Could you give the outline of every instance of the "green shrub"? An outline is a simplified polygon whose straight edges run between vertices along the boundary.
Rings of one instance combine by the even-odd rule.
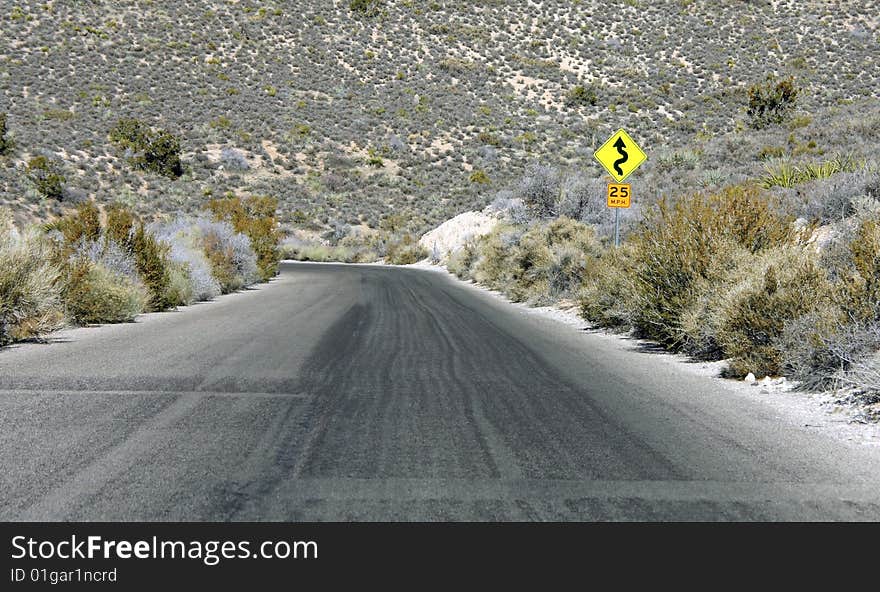
[[[107,219],[104,233],[105,239],[113,241],[134,257],[138,272],[149,292],[149,310],[154,311],[163,311],[179,303],[169,291],[171,284],[171,265],[168,255],[168,247],[155,239],[151,234],[147,232],[143,223],[138,221],[134,214],[123,206],[115,204],[107,208]]]
[[[428,251],[418,243],[418,240],[410,234],[405,234],[399,240],[388,245],[385,257],[386,263],[393,265],[406,265],[413,264],[428,257]]]
[[[793,220],[776,212],[766,197],[753,187],[733,187],[712,195],[696,194],[682,198],[671,206],[664,201],[650,214],[643,227],[632,239],[635,245],[633,268],[633,297],[637,299],[637,308],[633,323],[638,335],[656,340],[669,349],[679,349],[685,337],[682,327],[682,314],[695,304],[706,283],[714,284],[725,280],[726,270],[715,262],[733,243],[753,254],[768,248],[796,242],[800,237],[793,224]]]
[[[132,235],[131,244],[131,251],[134,256],[139,273],[149,291],[149,310],[154,311],[163,311],[175,305],[173,297],[169,292],[171,285],[171,278],[170,261],[168,255],[168,247],[158,241],[146,231],[144,224],[141,221]]]
[[[718,340],[725,354],[730,357],[729,374],[740,378],[750,372],[759,377],[781,374],[784,356],[780,343],[786,324],[819,310],[833,311],[832,289],[825,270],[820,267],[815,251],[798,246],[785,246],[766,251],[757,261],[753,262],[749,271],[725,298],[722,308],[723,317],[718,332]]]
[[[266,281],[277,275],[281,254],[280,247],[281,235],[276,218],[278,202],[274,198],[259,196],[250,196],[243,199],[238,197],[210,200],[204,208],[212,213],[215,220],[229,222],[237,232],[244,234],[250,239],[252,247],[257,256],[257,264],[262,280]]]
[[[515,301],[544,304],[575,295],[583,281],[594,273],[601,247],[591,227],[562,216],[550,221],[535,223],[528,229],[508,224],[499,224],[489,233],[451,256],[448,266],[451,271],[461,277],[470,277],[479,283],[502,292]]]
[[[133,167],[154,172],[173,179],[182,175],[183,171],[181,160],[181,147],[179,138],[164,130],[153,130],[138,120],[129,118],[119,120],[111,130],[109,136],[111,143],[124,152],[128,161]]]
[[[59,247],[56,260],[63,264],[73,255],[82,241],[100,242],[106,247],[112,241],[133,258],[139,275],[149,292],[149,310],[162,311],[178,303],[173,295],[169,293],[171,281],[168,247],[156,240],[130,210],[118,204],[110,205],[106,211],[106,223],[102,226],[99,209],[91,202],[80,204],[76,211],[49,225],[47,229],[60,231],[64,240]]]
[[[737,241],[725,238],[715,247],[715,255],[709,262],[705,273],[695,279],[692,287],[693,301],[680,312],[681,349],[690,355],[700,359],[717,360],[726,356],[718,337],[719,330],[724,318],[722,312],[723,304],[731,289],[754,264],[755,254],[741,245]]]
[[[63,185],[66,180],[57,165],[52,162],[45,156],[40,155],[34,157],[29,160],[26,166],[25,172],[28,178],[34,185],[37,191],[45,197],[61,201],[63,198]]]
[[[51,261],[50,247],[40,232],[29,231],[21,235],[11,226],[10,216],[4,211],[0,211],[0,346],[15,341],[34,338],[58,328],[63,324],[62,306],[57,281],[60,275],[60,268]]]
[[[212,274],[221,286],[221,293],[225,294],[242,288],[245,284],[242,278],[237,274],[233,257],[234,253],[232,247],[226,243],[218,233],[208,229],[202,236],[202,247],[211,267]]]
[[[351,263],[358,262],[356,253],[353,249],[337,246],[330,246],[313,244],[309,245],[287,246],[282,248],[283,258],[300,261],[327,262],[340,262]]]
[[[601,247],[592,228],[568,218],[561,217],[544,224],[537,224],[523,234],[518,244],[512,251],[509,261],[513,267],[511,274],[513,281],[505,290],[513,300],[541,304],[546,304],[574,294],[585,279],[594,273]]]
[[[80,241],[98,241],[101,237],[102,233],[101,214],[94,202],[88,201],[79,204],[75,212],[69,214],[47,225],[46,230],[60,232],[62,236],[62,241],[59,252],[61,259],[65,259],[71,255]]]
[[[150,297],[148,292],[144,287],[125,276],[112,272],[103,266],[86,259],[78,259],[70,262],[66,271],[62,291],[68,315],[75,322],[83,325],[87,324],[127,322],[146,310]]]
[[[7,114],[0,111],[0,155],[4,154],[9,150],[11,142],[7,139]]]
[[[765,83],[752,85],[748,91],[748,101],[747,114],[751,119],[752,125],[757,128],[770,124],[777,124],[783,122],[793,108],[799,93],[799,89],[795,84],[794,80],[791,76],[777,82],[771,75]]]
[[[598,97],[595,89],[591,87],[587,88],[581,85],[578,85],[571,89],[566,96],[565,101],[565,105],[569,107],[595,106],[598,102]]]
[[[491,180],[487,173],[483,169],[478,169],[473,171],[469,177],[469,182],[477,184],[490,184]]]
[[[350,10],[355,13],[364,16],[374,16],[380,13],[383,4],[383,0],[350,0],[349,5]]]

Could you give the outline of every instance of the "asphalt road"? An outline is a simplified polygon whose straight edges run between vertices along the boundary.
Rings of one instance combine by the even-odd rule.
[[[847,444],[777,417],[769,407],[732,395],[714,380],[681,373],[654,355],[601,346],[602,341],[573,327],[531,314],[433,271],[362,266],[284,264],[280,278],[257,289],[169,313],[143,316],[139,323],[65,331],[49,344],[24,344],[0,350],[0,520],[755,520],[880,519],[880,450]]]

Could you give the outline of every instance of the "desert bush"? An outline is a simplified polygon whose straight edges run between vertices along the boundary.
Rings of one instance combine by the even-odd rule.
[[[514,273],[515,281],[510,290],[514,299],[538,303],[549,303],[564,297],[570,297],[579,289],[582,283],[595,272],[595,265],[601,252],[601,247],[592,228],[563,216],[547,224],[536,225],[523,235],[518,246],[514,249],[512,258],[519,271]]]
[[[13,227],[9,216],[5,210],[0,210],[0,346],[14,341],[34,338],[58,328],[63,324],[63,309],[57,284],[60,273],[59,267],[51,261],[49,245],[41,233],[33,229],[20,235]]]
[[[180,140],[170,133],[164,130],[153,130],[137,119],[129,118],[119,119],[109,134],[109,139],[118,148],[123,151],[127,160],[133,167],[154,172],[172,179],[180,177],[183,173]]]
[[[821,318],[833,323],[835,315],[831,284],[824,269],[820,266],[814,250],[797,245],[788,245],[765,250],[724,299],[720,312],[722,316],[718,332],[718,340],[725,355],[730,357],[729,374],[740,378],[750,372],[759,377],[780,374],[784,366],[785,352],[780,348],[786,325],[809,314],[824,313]]]
[[[782,353],[782,371],[806,389],[822,389],[836,386],[843,382],[845,374],[880,349],[880,323],[848,323],[839,310],[825,308],[786,323],[782,334],[777,341],[778,348]]]
[[[100,275],[107,267],[107,259],[118,249],[132,258],[139,278],[149,292],[148,310],[159,311],[181,304],[169,290],[171,280],[167,247],[157,241],[131,211],[116,203],[106,209],[106,223],[102,224],[99,210],[91,201],[78,205],[77,210],[48,225],[48,230],[58,232],[62,239],[57,243],[56,261],[66,265],[70,259],[82,255],[84,248],[97,252],[84,257],[102,269],[94,273]],[[84,272],[77,277],[89,275]],[[117,275],[122,272],[116,268]]]
[[[635,275],[636,245],[625,241],[619,249],[606,250],[596,262],[593,274],[589,281],[584,283],[578,297],[581,313],[583,317],[601,326],[619,330],[628,330],[633,327],[637,307],[634,282]]]
[[[274,198],[258,196],[250,196],[243,199],[236,197],[210,200],[204,208],[213,214],[214,220],[230,222],[235,231],[247,236],[256,255],[261,279],[266,281],[277,274],[280,257],[279,247],[281,239],[281,235],[276,218],[278,202]]]
[[[606,204],[606,183],[601,179],[595,179],[576,174],[572,174],[565,177],[562,183],[561,192],[561,198],[558,206],[559,216],[565,216],[583,223],[593,225],[599,234],[610,234],[613,217]]]
[[[857,172],[842,172],[829,178],[815,180],[802,185],[792,190],[786,200],[791,211],[797,215],[809,220],[813,220],[826,224],[840,221],[850,217],[856,213],[856,203],[865,197],[880,198],[880,191],[876,191],[875,187],[880,181],[880,173],[864,171]]]
[[[561,194],[561,178],[558,171],[550,167],[535,165],[529,168],[526,175],[522,180],[517,191],[529,213],[536,219],[549,219],[558,215],[558,204]]]
[[[214,221],[207,218],[197,218],[195,222],[201,237],[201,247],[207,259],[211,266],[212,274],[219,284],[222,293],[228,293],[242,288],[259,281],[260,275],[256,255],[247,236],[236,232],[230,223]]]
[[[478,257],[478,248],[475,242],[471,240],[467,240],[461,248],[454,251],[449,255],[447,263],[447,269],[452,273],[461,279],[470,279],[472,275],[472,268]]]
[[[220,283],[213,277],[211,265],[202,247],[202,236],[200,228],[191,220],[181,216],[170,222],[152,224],[149,229],[154,236],[169,247],[168,255],[172,263],[170,291],[189,296],[182,303],[209,300],[221,294]],[[180,269],[184,270],[190,287],[185,288],[182,283]]]
[[[61,239],[58,244],[60,257],[65,260],[76,250],[81,242],[98,242],[102,235],[102,228],[100,211],[93,202],[87,201],[78,205],[75,211],[47,225],[45,230],[58,232]]]
[[[383,0],[350,0],[349,7],[353,13],[364,16],[375,16],[380,13],[383,4]]]
[[[231,147],[225,147],[221,149],[220,161],[226,170],[230,170],[245,171],[250,169],[250,166],[244,155],[241,151]]]
[[[0,112],[0,156],[7,152],[10,146],[10,142],[7,138],[7,114],[4,112]]]
[[[751,119],[752,125],[757,128],[763,127],[769,124],[777,124],[783,122],[794,106],[800,90],[795,84],[794,79],[790,77],[777,81],[772,77],[768,77],[766,82],[753,85],[748,89],[748,101],[747,114]]]
[[[880,215],[867,215],[857,223],[853,235],[845,239],[845,243],[836,245],[837,249],[844,248],[844,259],[838,259],[836,268],[832,270],[836,279],[835,286],[835,298],[848,317],[857,323],[870,323],[880,320]]]
[[[128,277],[111,271],[102,265],[85,258],[71,260],[64,273],[62,292],[68,316],[77,323],[82,325],[89,324],[127,322],[146,310],[150,299],[150,294],[144,286]]]
[[[732,287],[754,266],[755,254],[734,240],[723,238],[715,248],[715,254],[708,263],[704,273],[695,278],[691,288],[694,299],[680,312],[680,346],[683,351],[698,359],[711,360],[722,359],[726,354],[719,340],[720,326],[724,320],[723,307]]]
[[[281,247],[283,258],[287,259],[301,261],[326,262],[336,262],[353,263],[360,262],[356,251],[350,248],[338,246],[331,246],[316,244],[286,244]]]
[[[524,231],[522,227],[499,222],[491,232],[479,238],[476,243],[476,259],[471,267],[471,277],[477,282],[490,288],[500,290],[512,284],[515,267],[511,260],[512,250],[520,241]]]
[[[170,262],[168,256],[168,247],[157,240],[135,216],[129,209],[119,205],[111,205],[107,210],[105,234],[105,242],[114,241],[133,256],[140,276],[150,293],[149,308],[153,311],[160,311],[185,303],[177,299],[175,294],[170,292],[171,280]]]
[[[579,85],[572,88],[565,97],[565,105],[569,107],[595,106],[598,102],[598,97],[594,88],[589,88]]]
[[[491,179],[485,171],[481,169],[478,169],[473,171],[469,177],[469,181],[472,183],[481,184],[483,185],[491,183]]]
[[[800,237],[791,218],[777,213],[766,196],[754,187],[730,187],[717,194],[694,194],[682,198],[672,205],[662,200],[633,237],[635,258],[633,282],[635,290],[633,296],[639,302],[633,326],[641,336],[653,339],[670,349],[680,349],[685,337],[682,327],[682,314],[694,305],[705,283],[713,284],[725,280],[726,270],[715,262],[733,244],[755,254],[767,248],[796,242]]]
[[[427,258],[429,254],[427,250],[418,243],[418,239],[409,234],[405,234],[398,240],[390,243],[387,248],[385,256],[385,261],[390,264],[395,265],[407,265],[412,264]]]
[[[84,258],[101,265],[110,271],[127,277],[138,282],[140,278],[136,262],[132,254],[111,239],[106,239],[95,241],[80,240],[75,246],[75,250],[69,258],[76,259]]]
[[[55,199],[60,201],[63,197],[63,186],[65,182],[65,178],[57,165],[44,156],[39,155],[30,159],[26,166],[25,173],[29,180],[33,183],[36,190],[42,195],[48,198]]]
[[[196,300],[195,292],[192,281],[189,274],[189,264],[178,262],[172,260],[168,266],[168,285],[166,289],[167,300],[174,306],[178,306],[190,304]]]
[[[554,302],[561,298],[573,296],[585,279],[591,274],[600,251],[600,244],[591,228],[568,218],[560,218],[547,222],[536,222],[527,228],[500,222],[492,231],[450,258],[450,270],[457,275],[474,279],[480,283],[503,292],[513,300],[539,304]]]

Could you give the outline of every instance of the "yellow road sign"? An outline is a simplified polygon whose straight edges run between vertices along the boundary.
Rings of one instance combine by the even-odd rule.
[[[616,132],[595,152],[594,156],[619,184],[646,160],[646,155],[636,143],[624,130],[620,129]]]
[[[608,183],[607,202],[607,206],[610,208],[631,208],[631,184],[620,184]]]

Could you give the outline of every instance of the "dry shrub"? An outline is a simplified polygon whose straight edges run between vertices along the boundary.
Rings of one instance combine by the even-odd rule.
[[[34,230],[19,234],[11,224],[8,214],[0,210],[0,345],[15,341],[34,338],[58,328],[63,324],[62,306],[57,282],[60,272],[58,266],[52,262],[50,246],[41,234]]]
[[[833,289],[826,272],[819,264],[815,251],[795,245],[789,245],[767,250],[745,272],[740,280],[719,303],[719,320],[717,340],[725,354],[730,357],[729,371],[732,376],[741,377],[752,371],[758,377],[781,374],[785,355],[780,346],[786,324],[811,314],[833,323],[837,314],[833,299]]]
[[[579,299],[582,315],[587,319],[602,326],[620,330],[628,330],[632,328],[637,309],[637,305],[633,280],[635,276],[636,246],[630,243],[624,243],[620,248],[607,250],[596,263],[593,276],[582,288]]]
[[[126,276],[112,272],[100,264],[82,258],[70,262],[67,268],[63,291],[69,317],[78,324],[112,323],[132,321],[136,316],[147,309],[150,297],[149,291],[142,285]]]
[[[233,197],[212,200],[204,207],[213,214],[215,221],[224,221],[230,223],[236,232],[243,234],[250,239],[251,245],[257,257],[257,264],[261,279],[266,281],[278,274],[278,266],[281,258],[280,243],[282,238],[276,217],[278,203],[276,199],[262,196],[249,196],[245,198]]]
[[[459,249],[452,252],[449,256],[447,263],[447,269],[452,273],[461,279],[471,279],[473,271],[472,268],[478,257],[478,249],[476,243],[469,240]]]
[[[428,257],[428,252],[419,244],[417,239],[409,234],[405,234],[399,240],[388,245],[385,257],[386,262],[393,265],[406,265],[413,264]]]
[[[750,186],[729,187],[719,193],[709,195],[695,194],[681,199],[672,205],[662,200],[633,238],[635,258],[633,265],[633,296],[639,303],[633,322],[638,335],[656,340],[669,349],[680,349],[686,336],[682,326],[682,314],[694,306],[707,285],[722,283],[727,279],[727,266],[718,262],[729,256],[732,245],[754,254],[771,247],[799,242],[803,233],[796,230],[792,219],[777,212],[765,194]]]

